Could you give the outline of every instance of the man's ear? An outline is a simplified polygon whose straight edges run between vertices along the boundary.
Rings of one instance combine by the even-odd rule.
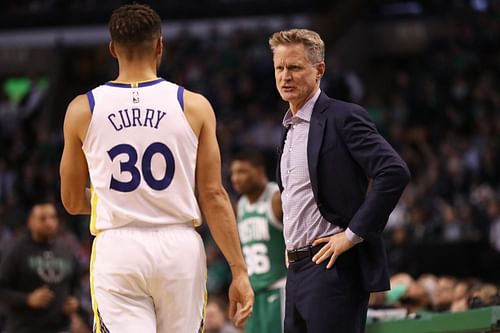
[[[316,64],[317,76],[317,80],[320,80],[324,74],[325,70],[325,65],[324,61],[320,62],[321,63]]]
[[[112,41],[110,41],[109,44],[109,50],[111,54],[114,58],[117,58],[117,56],[114,42]]]
[[[156,50],[157,54],[157,55],[161,55],[163,52],[163,38],[161,35],[157,40]]]

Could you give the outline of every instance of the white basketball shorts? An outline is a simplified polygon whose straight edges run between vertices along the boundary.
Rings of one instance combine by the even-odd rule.
[[[199,235],[192,226],[181,224],[158,227],[127,227],[103,231],[95,238],[93,245],[90,272],[92,302],[94,313],[94,333],[195,333],[202,332],[206,297],[206,258],[203,243]]]

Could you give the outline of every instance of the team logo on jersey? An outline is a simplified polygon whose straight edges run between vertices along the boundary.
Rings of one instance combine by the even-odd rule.
[[[57,283],[61,282],[64,278],[70,274],[72,267],[72,265],[70,261],[64,258],[55,256],[55,254],[51,251],[45,251],[40,255],[36,255],[28,257],[28,264],[31,269],[37,272],[37,275],[46,283]]]
[[[132,94],[132,99],[133,103],[139,103],[139,92],[137,91],[133,91]]]

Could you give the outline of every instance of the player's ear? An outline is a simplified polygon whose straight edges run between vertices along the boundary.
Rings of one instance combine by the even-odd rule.
[[[157,55],[161,55],[163,52],[163,39],[161,35],[160,36],[157,40],[156,47],[156,51]]]
[[[111,54],[114,58],[118,58],[117,57],[115,46],[113,41],[110,41],[109,44],[109,50]]]

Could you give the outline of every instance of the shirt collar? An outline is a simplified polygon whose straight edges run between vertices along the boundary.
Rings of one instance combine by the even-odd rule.
[[[321,92],[321,89],[318,89],[314,95],[308,100],[306,102],[297,112],[295,116],[294,116],[289,108],[287,111],[283,119],[282,123],[285,128],[292,124],[294,118],[298,118],[307,122],[310,122],[311,117],[314,106]]]

